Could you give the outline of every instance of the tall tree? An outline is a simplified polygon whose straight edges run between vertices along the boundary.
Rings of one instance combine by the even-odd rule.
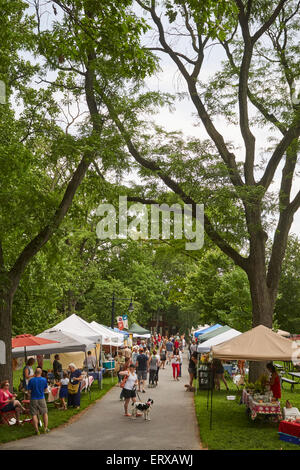
[[[78,32],[79,41],[77,48],[72,45],[75,56],[80,52],[82,86],[86,93],[91,119],[74,135],[68,133],[70,122],[64,132],[60,125],[60,99],[67,109],[70,101],[67,96],[69,89],[68,85],[63,89],[64,95],[55,99],[53,88],[37,90],[30,81],[38,74],[43,77],[42,68],[38,65],[33,67],[24,58],[23,51],[38,55],[37,45],[43,51],[47,44],[37,42],[36,34],[40,35],[43,25],[39,1],[35,2],[37,17],[36,23],[28,15],[26,3],[19,0],[8,1],[4,0],[1,4],[1,55],[1,77],[7,85],[7,105],[0,105],[1,119],[1,178],[5,183],[1,188],[2,203],[1,208],[0,263],[0,339],[5,345],[5,355],[4,364],[0,363],[0,381],[7,378],[12,382],[11,354],[12,310],[13,299],[23,274],[29,263],[57,231],[68,211],[75,195],[89,167],[102,148],[101,132],[105,124],[105,117],[102,113],[101,100],[94,101],[95,74],[93,58],[88,35],[85,41]],[[107,66],[104,76],[113,82],[118,74],[122,75],[124,67],[122,60],[126,56],[126,75],[130,77],[130,64],[133,60],[132,44],[138,44],[137,37],[141,29],[138,23],[132,35],[128,28],[128,23],[134,26],[135,18],[126,14],[126,2],[119,2],[116,7],[107,1],[105,14],[98,25],[97,32],[103,60],[101,65],[105,68],[105,59],[114,64],[110,73]],[[64,74],[63,38],[60,43],[52,42],[46,46],[55,48],[55,59],[51,63],[52,72],[56,70]],[[102,39],[112,32],[113,25],[116,32],[120,26],[122,33],[122,40],[116,47]],[[87,18],[93,15],[91,8],[96,7],[98,2],[73,2],[74,12],[80,3],[87,9]],[[141,73],[144,77],[149,64],[144,62],[133,70],[136,77]],[[14,116],[12,103],[16,94],[18,98],[21,111],[20,116]],[[113,23],[111,15],[111,6],[118,17],[118,24]],[[18,196],[17,201],[11,202],[12,191]],[[76,101],[76,87],[71,99]]]
[[[293,197],[292,189],[298,155],[300,130],[299,99],[295,96],[294,81],[300,74],[299,61],[294,59],[299,53],[299,2],[294,0],[261,1],[243,0],[196,2],[192,0],[158,1],[152,0],[135,0],[134,4],[139,6],[142,12],[148,16],[152,31],[156,32],[157,44],[153,38],[144,50],[168,56],[182,78],[192,106],[209,137],[221,166],[225,170],[223,175],[231,190],[227,193],[235,202],[243,216],[243,222],[247,236],[247,244],[240,248],[234,245],[230,237],[230,227],[227,233],[220,231],[217,219],[207,210],[205,216],[205,230],[209,238],[247,274],[251,291],[253,326],[261,324],[272,328],[273,315],[282,265],[289,232],[296,212],[300,204],[300,191]],[[161,181],[186,203],[191,204],[195,216],[197,203],[202,202],[194,191],[198,175],[188,173],[185,178],[170,170],[171,154],[167,162],[163,155],[144,151],[149,137],[137,135],[138,111],[133,115],[128,110],[132,106],[134,89],[127,97],[125,88],[121,101],[119,92],[106,81],[99,80],[97,73],[91,101],[91,95],[86,95],[87,104],[101,99],[107,107],[111,118],[125,142],[129,153],[134,162],[144,169],[139,175],[155,178]],[[81,3],[81,16],[76,16],[68,6],[70,2],[56,1],[63,9],[68,19],[68,29],[64,27],[64,35],[74,42],[79,28],[89,42],[90,52],[96,68],[100,65],[99,41],[95,38],[98,24],[95,16],[88,14]],[[206,83],[199,80],[205,65],[205,59],[215,44],[224,49],[223,69]],[[243,150],[243,161],[239,162],[241,154],[229,141],[229,136],[221,134],[214,119],[220,113],[231,124],[235,124],[240,133]],[[265,128],[265,133],[273,138],[270,147],[264,151],[264,158],[260,159],[260,150],[255,136],[257,123]],[[277,217],[270,259],[266,258],[266,242],[272,233],[269,229],[269,217],[275,210]],[[280,188],[276,195],[272,191],[272,180],[279,175],[281,169]],[[75,63],[80,61],[68,52],[68,59]],[[253,366],[250,374],[257,375],[260,369]],[[141,97],[138,101],[141,110]],[[188,163],[183,157],[181,162]]]

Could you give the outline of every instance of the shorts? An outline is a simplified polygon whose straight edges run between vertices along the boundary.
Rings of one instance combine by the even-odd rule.
[[[137,373],[138,380],[147,380],[147,370],[138,370]]]
[[[195,377],[196,375],[196,370],[193,368],[188,368],[188,371],[189,373],[194,375]]]
[[[15,405],[14,407],[13,402],[10,402],[1,409],[0,410],[1,412],[5,412],[14,411],[15,409]]]
[[[135,390],[131,390],[123,388],[122,391],[122,397],[126,399],[135,398],[136,396],[136,392]]]
[[[39,414],[43,415],[44,414],[48,413],[47,405],[45,399],[45,398],[41,399],[31,399],[30,402],[30,412],[32,416]]]

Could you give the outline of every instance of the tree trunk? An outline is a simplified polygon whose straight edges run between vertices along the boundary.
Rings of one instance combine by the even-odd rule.
[[[5,349],[5,354],[0,355],[0,383],[5,380],[9,380],[10,385],[10,389],[12,392],[13,384],[11,340],[12,312],[12,305],[13,301],[14,291],[11,287],[9,276],[5,273],[1,273],[0,282],[0,336],[1,346],[0,350],[4,353],[3,349]]]
[[[249,262],[248,276],[252,302],[252,326],[253,328],[259,325],[263,325],[269,328],[272,328],[274,310],[277,290],[275,292],[274,288],[270,289],[267,284],[267,277],[265,261],[265,244],[262,238],[257,237],[252,254],[249,259],[250,263]],[[249,381],[254,382],[258,379],[260,375],[266,372],[266,361],[262,362],[250,361],[249,376]]]

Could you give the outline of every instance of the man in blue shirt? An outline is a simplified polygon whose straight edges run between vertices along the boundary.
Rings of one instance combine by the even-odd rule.
[[[42,374],[42,368],[37,368],[35,372],[35,376],[29,380],[28,387],[29,392],[30,390],[30,410],[32,417],[34,427],[37,435],[39,435],[38,422],[38,414],[42,415],[44,424],[44,431],[45,433],[49,432],[48,425],[48,413],[47,406],[45,398],[45,391],[48,387],[47,379],[41,376]]]
[[[139,350],[139,354],[136,359],[136,366],[138,381],[139,388],[138,389],[139,392],[145,393],[144,387],[144,383],[147,379],[147,372],[149,367],[147,355],[144,353],[144,349],[141,347]]]
[[[171,340],[172,339],[169,339],[166,344],[167,357],[167,361],[166,364],[170,364],[171,363],[171,359],[173,352],[174,345],[173,344]]]

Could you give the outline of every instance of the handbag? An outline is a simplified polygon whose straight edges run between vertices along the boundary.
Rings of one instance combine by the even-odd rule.
[[[128,374],[126,377],[125,375],[120,384],[121,389],[122,387],[123,389],[125,385],[129,376]]]
[[[72,395],[77,393],[79,389],[80,383],[76,384],[73,384],[69,383],[68,386],[68,393]]]

